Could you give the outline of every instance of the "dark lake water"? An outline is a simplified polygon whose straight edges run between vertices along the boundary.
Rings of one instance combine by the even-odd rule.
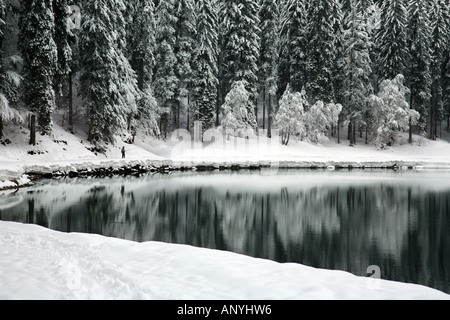
[[[367,276],[368,266],[379,266],[383,279],[421,284],[450,293],[450,171],[333,171],[301,171],[289,170],[273,175],[265,175],[258,172],[192,173],[135,177],[120,177],[97,179],[69,179],[42,181],[34,187],[13,192],[0,193],[0,220],[38,224],[58,231],[93,233],[135,241],[161,241],[229,251],[280,262],[293,262],[319,268],[344,270],[360,276]]]

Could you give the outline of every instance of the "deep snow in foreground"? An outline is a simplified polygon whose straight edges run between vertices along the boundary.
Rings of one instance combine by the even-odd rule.
[[[355,276],[347,272],[316,269],[297,264],[281,264],[267,260],[256,259],[232,253],[156,242],[139,243],[93,235],[60,233],[37,226],[6,222],[0,222],[0,299],[172,299],[242,300],[337,299],[450,299],[450,295],[422,286]]]

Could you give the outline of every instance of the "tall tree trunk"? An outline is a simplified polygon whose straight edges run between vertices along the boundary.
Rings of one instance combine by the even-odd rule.
[[[434,126],[434,135],[433,140],[437,140],[438,134],[437,136],[437,132],[438,120],[436,114],[434,116],[435,120],[434,118],[435,121]]]
[[[3,43],[3,24],[0,24],[0,74],[3,74],[3,67],[2,69],[3,63],[3,53],[2,49]],[[1,114],[0,115],[0,139],[2,139],[3,135],[3,118]],[[0,7],[0,19],[3,20],[4,16],[3,7]],[[0,84],[0,90],[1,88],[1,82]]]
[[[167,134],[168,120],[168,113],[163,113],[161,116],[160,122],[161,122],[160,126],[161,130],[161,133],[165,140],[167,138]]]
[[[350,120],[348,127],[348,139],[351,147],[352,145],[353,147],[353,139],[352,135],[353,131],[352,126],[352,120]]]
[[[286,133],[284,134],[283,135],[282,144],[286,146],[288,145],[290,138],[290,133]]]
[[[274,117],[274,110],[275,104],[276,102],[274,101],[275,99],[274,95],[273,95],[269,93],[268,96],[268,127],[267,136],[268,138],[272,138],[272,128]]]
[[[411,145],[413,141],[412,136],[412,119],[410,116],[409,121],[409,142]],[[410,109],[414,109],[414,101],[413,97],[415,94],[415,92],[413,88],[411,88],[410,97]],[[414,68],[415,67],[411,66],[411,74],[414,74]]]
[[[433,101],[430,106],[430,113],[429,130],[429,139],[432,140],[433,140],[434,128],[434,112]]]
[[[3,137],[3,117],[4,116],[0,115],[0,139],[4,138]]]
[[[350,143],[350,146],[355,146],[356,144],[356,123],[354,119],[353,119],[351,120],[350,121],[348,131]]]
[[[257,100],[259,99],[256,99],[256,102],[254,110],[256,123],[257,123],[257,126],[259,126],[258,117],[258,105]]]
[[[339,117],[337,127],[337,141],[339,145],[341,143],[340,138],[340,121],[341,121]]]
[[[69,106],[69,129],[72,134],[74,131],[73,111],[73,74],[71,71],[68,76],[68,96],[69,102],[68,100]]]
[[[175,129],[177,129],[181,128],[180,121],[180,116],[182,105],[182,101],[180,100],[178,104],[177,110],[176,121],[176,125]]]
[[[411,145],[413,141],[412,134],[412,119],[410,116],[409,121],[409,142]]]
[[[266,129],[266,117],[265,119],[266,111],[266,89],[264,85],[263,90],[263,129]]]
[[[429,130],[428,135],[430,140],[432,140],[433,125],[432,108],[430,105],[429,121]]]
[[[186,128],[189,132],[190,130],[190,107],[189,94],[187,98],[188,99],[187,108],[187,112],[186,110],[187,116],[187,123]]]
[[[365,134],[365,143],[367,146],[368,142],[368,126],[366,123]]]
[[[30,145],[36,146],[36,115],[34,114],[31,115],[30,132]]]
[[[349,140],[351,144],[352,140],[352,136],[351,138],[352,132],[351,126],[352,124],[351,119],[348,125],[347,134],[347,140]]]
[[[272,102],[270,98],[270,94],[269,92],[268,107],[268,122],[267,137],[270,138],[272,137],[272,123],[273,119],[272,114]]]
[[[144,68],[144,62],[142,58],[138,60],[138,87],[142,92],[144,89],[144,75],[145,77]]]
[[[220,116],[220,110],[222,98],[222,92],[221,85],[218,85],[217,95],[216,106],[216,115],[215,124],[217,128],[220,124],[219,118]]]

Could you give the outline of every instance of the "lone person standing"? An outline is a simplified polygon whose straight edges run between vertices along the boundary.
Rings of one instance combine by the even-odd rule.
[[[125,157],[125,153],[126,151],[124,146],[123,146],[121,151],[122,155],[122,159],[126,158]]]

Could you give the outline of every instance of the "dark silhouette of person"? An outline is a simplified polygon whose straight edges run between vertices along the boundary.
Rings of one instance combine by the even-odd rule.
[[[126,153],[125,148],[124,146],[121,151],[123,160],[125,157],[125,151]]]

